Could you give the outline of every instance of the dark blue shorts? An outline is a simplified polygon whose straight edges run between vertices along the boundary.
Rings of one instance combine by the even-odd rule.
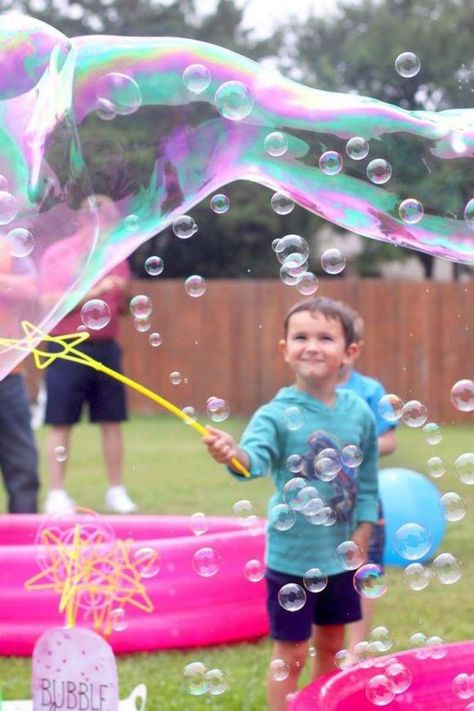
[[[383,517],[383,511],[381,502],[379,500],[379,509],[378,513],[379,519],[377,524],[373,526],[369,542],[367,559],[368,557],[368,563],[376,564],[384,568],[384,556],[383,556],[385,544],[385,523]]]
[[[78,422],[81,416],[83,405],[87,402],[89,410],[89,418],[91,422],[119,422],[127,419],[126,400],[124,385],[110,376],[85,365],[58,358],[46,369],[46,381],[47,399],[45,417],[45,423],[53,425],[72,425]],[[78,349],[110,368],[120,372],[121,364],[121,348],[114,340],[81,343]],[[56,343],[49,343],[50,352],[60,349]]]
[[[312,633],[312,625],[335,625],[351,623],[361,619],[360,597],[356,591],[353,583],[354,571],[348,571],[328,577],[328,583],[325,589],[318,593],[311,593],[304,586],[302,577],[294,576],[267,569],[266,575],[267,589],[267,609],[270,625],[270,636],[275,640],[297,642],[304,641],[310,638]],[[292,612],[284,609],[279,603],[278,594],[281,588],[288,583],[298,583],[306,592],[306,603],[300,610]]]

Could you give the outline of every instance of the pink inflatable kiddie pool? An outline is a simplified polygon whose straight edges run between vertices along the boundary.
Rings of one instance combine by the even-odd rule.
[[[372,681],[376,676],[385,676],[385,669],[389,669],[388,664],[368,667],[358,665],[337,673],[323,677],[310,684],[295,695],[288,705],[288,711],[373,711],[378,708],[413,711],[463,711],[471,708],[470,702],[474,701],[474,687],[468,678],[474,671],[474,641],[466,641],[437,647],[436,659],[428,657],[429,649],[424,656],[422,650],[409,650],[392,655],[386,659],[398,662],[409,670],[407,689],[400,693],[384,693],[384,679]]]
[[[153,546],[159,553],[160,568],[157,575],[144,581],[147,592],[154,606],[153,613],[146,613],[128,605],[126,611],[127,628],[111,634],[109,642],[116,653],[205,646],[256,639],[268,632],[265,605],[265,582],[256,575],[246,575],[248,561],[257,561],[253,569],[263,567],[264,545],[264,522],[248,527],[236,518],[222,517],[206,517],[207,532],[196,536],[192,530],[189,517],[170,516],[102,517],[118,539],[133,539],[135,547]],[[58,612],[59,594],[49,590],[25,591],[24,582],[39,572],[37,557],[39,548],[35,543],[38,528],[45,522],[45,517],[32,515],[0,516],[0,655],[31,655],[36,639],[48,628],[64,624],[64,616]],[[204,548],[213,549],[219,567],[215,574],[204,576],[196,572],[195,554]]]

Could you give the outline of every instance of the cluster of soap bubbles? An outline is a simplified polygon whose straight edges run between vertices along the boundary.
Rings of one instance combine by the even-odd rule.
[[[295,526],[297,513],[304,515],[305,519],[313,525],[319,525],[332,526],[336,520],[336,515],[333,509],[327,504],[314,485],[302,477],[292,477],[285,485],[283,491],[283,502],[272,507],[269,516],[269,525],[279,531],[287,531]]]
[[[219,696],[225,693],[229,687],[229,681],[227,675],[221,670],[217,668],[208,669],[202,662],[196,661],[186,665],[183,671],[182,680],[184,690],[189,694],[193,696],[202,696],[206,694],[213,696]]]
[[[314,294],[319,288],[319,281],[317,275],[309,270],[308,262],[309,256],[309,246],[307,240],[296,234],[288,234],[281,238],[276,238],[272,243],[272,248],[280,264],[280,279],[286,286],[294,286],[301,295],[308,296]],[[346,258],[338,248],[329,248],[322,253],[320,261],[323,271],[332,275],[340,274],[346,266]],[[283,193],[276,193],[272,198],[272,205],[278,214],[286,214],[293,209],[293,203]]]
[[[400,421],[413,428],[423,427],[423,432],[428,444],[437,444],[442,441],[443,434],[442,429],[439,425],[433,422],[427,422],[428,416],[427,410],[424,404],[416,399],[405,402],[397,395],[392,392],[383,396],[378,403],[379,414],[388,422],[393,423]],[[450,393],[450,399],[455,408],[462,412],[472,412],[474,408],[474,382],[470,379],[461,379],[452,386]]]
[[[425,589],[434,578],[440,583],[444,585],[450,585],[459,581],[462,575],[462,564],[452,553],[442,553],[435,557],[430,566],[419,562],[415,562],[411,563],[404,568],[403,573],[404,580],[408,588],[414,591],[420,591]]]
[[[367,681],[365,689],[366,695],[370,702],[377,706],[385,706],[389,704],[394,700],[396,696],[405,693],[409,688],[412,682],[412,672],[408,666],[395,659],[384,667],[383,672],[376,674]]]
[[[344,649],[339,650],[335,656],[335,665],[341,669],[346,669],[355,664],[359,664],[365,668],[369,668],[373,666],[386,666],[396,660],[384,656],[380,657],[380,655],[385,655],[393,647],[393,639],[389,630],[383,626],[378,626],[371,631],[369,639],[358,642],[351,651]]]
[[[438,635],[433,635],[429,636],[422,632],[416,632],[411,635],[409,640],[410,646],[414,651],[416,658],[423,660],[429,659],[438,660],[442,659],[446,656],[447,652],[443,638]]]
[[[453,471],[461,483],[470,486],[474,484],[474,452],[464,452],[457,457],[453,463]],[[444,476],[448,470],[448,465],[444,457],[438,456],[431,456],[426,462],[426,470],[429,475],[434,478],[440,478]]]
[[[378,407],[378,411],[382,418],[389,422],[393,423],[401,421],[408,426],[414,428],[422,427],[427,421],[428,415],[427,410],[423,403],[417,400],[412,400],[405,402],[396,394],[390,393],[385,395],[379,400]]]
[[[288,234],[281,238],[273,240],[272,247],[280,264],[280,278],[282,282],[288,286],[295,286],[301,294],[309,296],[317,291],[319,284],[316,275],[308,270],[309,246],[306,240],[298,234]]]
[[[151,329],[151,325],[150,318],[153,311],[153,306],[151,298],[144,294],[139,294],[132,297],[129,304],[130,313],[132,314],[135,329],[139,332],[145,332]]]

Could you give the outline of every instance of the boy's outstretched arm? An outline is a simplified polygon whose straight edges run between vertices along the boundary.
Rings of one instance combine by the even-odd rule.
[[[219,463],[223,463],[232,468],[231,458],[237,460],[245,469],[249,468],[250,462],[248,454],[238,446],[234,438],[226,432],[210,426],[206,427],[208,433],[204,436],[202,441],[206,446],[210,455]]]

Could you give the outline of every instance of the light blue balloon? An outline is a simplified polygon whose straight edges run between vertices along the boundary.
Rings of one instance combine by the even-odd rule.
[[[409,523],[416,523],[431,531],[431,545],[427,553],[416,561],[422,563],[432,558],[441,542],[445,531],[446,523],[439,506],[440,493],[434,484],[422,474],[408,469],[398,468],[388,468],[379,471],[379,488],[383,509],[386,528],[386,539],[384,551],[384,562],[388,565],[394,565],[405,567],[414,561],[403,558],[396,549],[394,542],[395,533],[403,525]]]

